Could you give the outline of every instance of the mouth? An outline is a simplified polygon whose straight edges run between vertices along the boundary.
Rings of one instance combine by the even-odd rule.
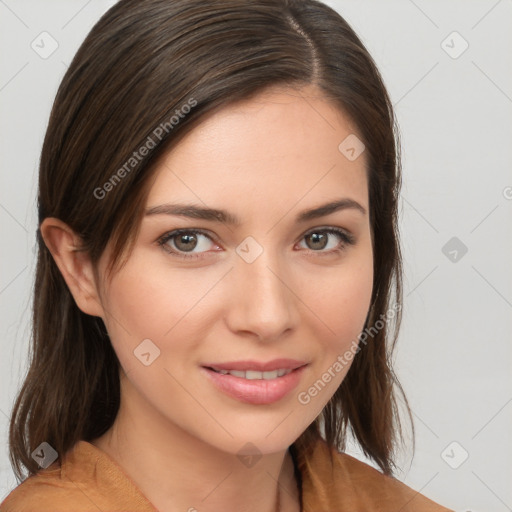
[[[231,372],[247,372],[251,375],[257,375],[260,373],[269,373],[277,371],[280,374],[277,376],[282,376],[287,372],[292,371],[309,363],[305,361],[298,360],[287,358],[279,358],[265,362],[253,360],[245,360],[225,362],[221,363],[215,362],[205,364],[202,366],[218,372],[227,372],[237,376],[241,376]],[[250,377],[254,379],[265,378],[260,376]],[[274,375],[268,378],[276,378]]]
[[[287,360],[284,364],[282,360],[268,363],[243,362],[207,365],[201,367],[204,374],[217,390],[239,401],[250,404],[259,405],[275,403],[289,395],[299,384],[308,363]],[[271,369],[261,369],[262,366],[271,366]],[[231,367],[238,366],[238,368]]]
[[[236,377],[245,379],[250,380],[270,380],[285,376],[293,371],[295,371],[291,369],[284,369],[284,368],[271,371],[265,371],[249,370],[245,371],[241,370],[231,370],[217,369],[213,367],[205,367],[208,369],[220,374],[225,375],[229,374]]]

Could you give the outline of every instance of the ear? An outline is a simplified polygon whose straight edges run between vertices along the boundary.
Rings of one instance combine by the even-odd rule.
[[[45,244],[51,253],[77,305],[81,311],[87,314],[104,318],[104,311],[102,307],[100,297],[94,275],[93,268],[87,252],[79,250],[81,246],[81,239],[67,224],[56,218],[48,217],[41,223],[40,230]]]

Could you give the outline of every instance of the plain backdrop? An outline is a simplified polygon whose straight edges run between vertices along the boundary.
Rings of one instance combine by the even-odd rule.
[[[328,2],[353,26],[377,62],[393,100],[402,134],[404,183],[401,201],[401,225],[405,270],[404,319],[396,353],[396,368],[414,414],[417,439],[415,455],[404,454],[398,479],[436,501],[461,512],[503,512],[512,510],[512,385],[511,380],[512,286],[512,62],[512,0],[478,0],[339,0]],[[7,456],[8,417],[27,364],[35,245],[37,164],[51,105],[63,74],[82,40],[104,11],[115,2],[102,0],[0,0],[0,229],[1,241],[0,294],[1,319],[0,398],[0,500],[16,484]],[[57,44],[55,51],[45,59],[32,48],[41,37],[47,38],[46,50]],[[349,452],[364,459],[354,445]]]

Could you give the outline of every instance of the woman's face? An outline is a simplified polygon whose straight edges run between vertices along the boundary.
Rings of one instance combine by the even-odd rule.
[[[313,87],[297,90],[276,88],[216,113],[192,131],[160,162],[148,199],[139,237],[127,263],[102,289],[103,318],[122,367],[122,399],[155,436],[178,431],[233,455],[250,442],[263,454],[288,448],[320,413],[346,375],[371,302],[373,265],[365,155],[354,136],[355,126]],[[109,247],[100,261],[100,273],[104,271],[109,255]],[[239,371],[236,375],[221,373],[221,369]],[[275,373],[256,373],[266,369]]]

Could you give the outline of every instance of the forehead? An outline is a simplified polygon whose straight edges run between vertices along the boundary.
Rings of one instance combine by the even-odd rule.
[[[300,201],[303,206],[333,197],[349,196],[368,208],[365,153],[354,159],[348,159],[339,146],[347,137],[356,136],[357,128],[342,110],[324,97],[320,90],[310,86],[302,89],[272,88],[250,99],[229,105],[209,116],[184,137],[159,163],[154,182],[147,199],[147,207],[175,200],[201,202],[209,206],[243,206],[249,214],[262,214],[261,208],[273,210],[289,208]]]

